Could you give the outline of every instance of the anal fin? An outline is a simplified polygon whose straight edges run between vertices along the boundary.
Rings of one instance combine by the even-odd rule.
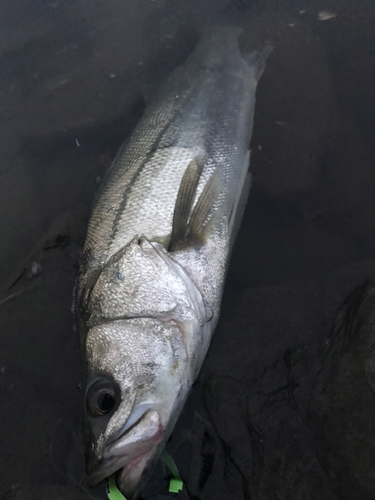
[[[249,54],[244,54],[242,56],[254,73],[255,80],[258,82],[264,71],[266,60],[274,48],[270,45],[266,45],[264,49],[260,52],[253,52]]]
[[[237,233],[247,201],[248,195],[251,185],[252,180],[252,176],[249,170],[250,158],[250,151],[248,150],[244,158],[243,162],[243,166],[241,170],[241,176],[238,183],[238,189],[236,195],[234,199],[229,218],[228,223],[229,234],[233,234],[234,239]]]

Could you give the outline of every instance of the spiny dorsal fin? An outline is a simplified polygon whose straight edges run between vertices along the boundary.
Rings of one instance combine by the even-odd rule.
[[[188,234],[187,236],[190,241],[203,243],[204,235],[211,211],[220,194],[220,187],[219,170],[216,169],[207,182],[192,212],[188,226]]]
[[[197,157],[190,162],[183,176],[177,196],[173,219],[171,241],[169,250],[172,251],[181,245],[185,240],[187,233],[189,216],[190,216],[197,189],[203,168],[204,164],[204,157]]]

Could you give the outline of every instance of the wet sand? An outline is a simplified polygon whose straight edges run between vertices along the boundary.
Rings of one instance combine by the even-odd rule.
[[[71,309],[75,274],[93,198],[119,146],[141,117],[150,82],[161,81],[193,48],[200,30],[219,16],[242,27],[241,46],[246,53],[271,41],[274,47],[258,89],[250,163],[255,180],[232,257],[220,322],[202,371],[168,446],[186,484],[179,498],[264,500],[308,498],[347,499],[374,499],[375,493],[368,453],[361,463],[363,477],[345,462],[345,478],[330,474],[330,466],[322,457],[322,443],[288,403],[285,391],[291,382],[284,364],[287,352],[325,342],[344,298],[373,271],[375,260],[375,172],[374,165],[375,83],[374,6],[371,2],[335,1],[174,1],[170,0],[45,2],[15,1],[4,7],[0,22],[1,81],[0,222],[1,231],[0,382],[2,389],[0,499],[106,498],[102,489],[86,489],[81,427],[80,352]],[[144,493],[144,500],[167,494],[167,475],[160,464],[155,470]],[[370,403],[367,418],[373,417]]]

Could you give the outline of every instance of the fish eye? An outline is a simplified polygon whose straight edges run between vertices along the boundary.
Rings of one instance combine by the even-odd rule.
[[[93,384],[89,389],[87,393],[87,398],[86,398],[88,409],[92,416],[102,416],[107,414],[111,412],[116,405],[117,397],[115,389],[112,384],[108,381],[100,381]]]

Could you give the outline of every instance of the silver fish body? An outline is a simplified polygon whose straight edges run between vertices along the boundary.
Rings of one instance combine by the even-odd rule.
[[[120,150],[95,204],[89,226],[76,287],[76,308],[82,345],[86,360],[86,422],[89,444],[91,480],[96,483],[115,473],[118,486],[127,497],[136,497],[145,470],[162,447],[171,432],[204,359],[219,316],[220,304],[230,251],[249,185],[249,145],[252,129],[256,88],[268,51],[243,58],[238,47],[238,32],[235,28],[218,27],[204,35],[189,59],[171,75],[127,142]]]

